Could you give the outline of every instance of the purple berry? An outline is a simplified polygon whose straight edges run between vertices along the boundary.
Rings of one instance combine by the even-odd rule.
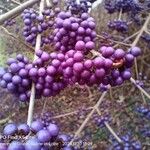
[[[44,129],[41,130],[36,134],[37,138],[41,143],[50,142],[51,136],[51,135],[48,130]]]
[[[121,49],[117,49],[114,53],[115,60],[116,59],[121,59],[125,56],[125,52]]]
[[[49,132],[51,135],[52,136],[57,136],[59,132],[59,129],[57,125],[52,123],[51,122],[47,128]]]
[[[41,150],[41,148],[40,141],[38,139],[34,138],[30,139],[28,139],[25,144],[25,150]]]
[[[75,50],[80,51],[84,51],[85,49],[85,43],[82,41],[78,41],[75,46]]]
[[[44,126],[42,122],[38,120],[37,121],[33,121],[31,125],[31,130],[36,133],[41,130],[42,130]]]
[[[130,53],[135,57],[139,56],[140,54],[141,56],[141,49],[138,47],[133,47],[132,49],[131,47]]]
[[[25,150],[25,148],[23,144],[21,142],[17,141],[14,141],[10,143],[7,150]]]
[[[12,135],[13,135],[17,134],[18,130],[17,126],[15,125],[17,124],[11,123],[9,124],[8,124],[5,126],[3,130],[3,134],[7,136]]]
[[[76,62],[73,66],[74,71],[78,72],[76,73],[82,72],[83,68],[83,64],[79,62],[77,64]]]

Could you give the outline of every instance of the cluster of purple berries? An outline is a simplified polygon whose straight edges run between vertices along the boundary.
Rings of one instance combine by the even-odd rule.
[[[95,26],[96,26],[95,23],[94,18],[90,17],[89,14],[85,13],[82,13],[80,17],[74,16],[69,12],[60,12],[55,20],[55,25],[56,27],[54,31],[54,46],[56,50],[64,52],[75,48],[75,44],[79,41],[81,41],[85,42],[87,48],[87,52],[95,47],[94,41],[96,37]],[[86,52],[86,49],[85,50]]]
[[[138,80],[136,80],[136,84],[142,87],[143,88],[144,88],[146,80],[147,80],[147,76],[144,76],[140,71]]]
[[[110,87],[107,85],[105,85],[101,83],[98,88],[100,92],[101,91],[102,92],[107,91]]]
[[[100,116],[96,116],[94,119],[96,125],[101,128],[104,127],[105,127],[105,123],[107,123],[111,122],[111,118],[109,114],[104,114]]]
[[[14,19],[8,19],[10,20],[6,20],[4,23],[5,28],[6,27],[9,26],[13,26],[16,22],[16,20]]]
[[[0,149],[3,150],[44,150],[57,149],[68,150],[72,150],[72,148],[63,143],[65,143],[69,142],[70,139],[68,135],[62,134],[59,133],[59,128],[56,124],[52,123],[50,123],[46,126],[39,120],[37,120],[32,122],[32,123],[30,128],[27,124],[23,124],[17,125],[13,123],[8,124],[4,127],[2,135],[0,141]]]
[[[119,142],[115,140],[117,139],[113,139],[115,138],[111,136],[110,140],[112,141],[112,146],[109,147],[108,150],[142,150],[142,144],[138,141],[133,139],[133,138],[130,132],[120,137],[122,141],[122,143],[117,143]]]
[[[39,120],[43,123],[44,127],[46,127],[51,123],[56,123],[51,119],[52,117],[52,113],[48,112],[43,113],[40,118],[40,120],[38,114],[35,118],[35,120]]]
[[[82,14],[80,13],[88,12],[89,8],[91,8],[91,1],[89,0],[80,0],[79,3],[79,5],[76,0],[67,0],[67,10],[71,11],[72,14]]]
[[[58,93],[70,84],[74,84],[77,83],[81,85],[86,85],[90,86],[97,85],[106,89],[107,89],[107,86],[114,86],[121,85],[125,80],[129,80],[131,77],[131,68],[134,62],[134,58],[140,55],[141,51],[138,47],[134,47],[130,49],[126,52],[122,49],[115,49],[111,47],[102,46],[96,54],[91,51],[95,49],[95,40],[96,36],[95,27],[96,26],[94,18],[90,17],[88,13],[83,13],[78,16],[72,15],[71,12],[67,12],[61,11],[57,16],[54,21],[54,25],[55,29],[52,33],[47,32],[51,37],[56,51],[49,53],[43,50],[36,50],[35,52],[37,57],[35,61],[31,63],[27,58],[19,54],[16,59],[10,59],[7,71],[2,70],[0,86],[7,89],[13,93],[18,94],[21,101],[28,101],[30,94],[31,84],[34,83],[36,92],[36,98],[41,98],[41,96],[49,97],[57,95]],[[35,37],[30,39],[32,44],[32,41],[35,45],[35,39],[38,33],[50,28],[47,23],[53,10],[49,9],[44,10],[43,15],[37,16],[36,12],[32,9],[29,10],[25,10],[22,16],[24,20],[26,31],[27,37]],[[95,56],[89,59],[91,52]],[[48,43],[49,39],[46,38],[44,43]],[[37,20],[38,24],[34,25]],[[33,34],[35,36],[30,36]],[[40,43],[43,45],[43,42]],[[41,31],[38,29],[42,29]]]
[[[127,32],[128,30],[128,25],[126,21],[120,20],[113,20],[115,21],[111,21],[108,23],[108,27],[113,30],[115,30],[119,32]]]
[[[106,74],[101,83],[104,85],[109,85],[113,86],[120,85],[125,81],[123,80],[129,80],[131,77],[131,69],[130,69],[133,64],[134,60],[134,58],[140,55],[141,54],[141,50],[137,47],[134,47],[130,49],[129,50],[126,54],[122,49],[117,49],[115,50],[111,47],[106,47],[104,46],[100,48],[100,51],[103,57],[105,57],[105,60],[107,65],[105,66],[106,70],[106,72],[108,71],[107,69],[111,68],[108,74]]]
[[[53,96],[59,93],[60,91],[66,87],[66,83],[63,77],[62,72],[62,68],[60,67],[62,58],[65,55],[60,55],[59,53],[57,58],[57,54],[55,58],[54,57],[55,53],[51,53],[50,55],[46,52],[39,50],[35,52],[37,53],[38,59],[32,63],[30,63],[28,59],[20,54],[19,55],[18,54],[16,59],[10,58],[7,63],[8,64],[8,68],[7,69],[1,68],[0,77],[0,86],[3,88],[7,88],[8,91],[16,95],[17,96],[19,96],[19,100],[24,102],[29,100],[32,82],[35,83],[36,97],[37,98],[41,98],[41,96],[46,96],[44,97]]]
[[[70,50],[66,52],[64,61],[61,65],[63,69],[63,75],[70,84],[74,83],[78,83],[82,85],[85,84],[91,86],[95,84],[100,85],[98,84],[103,83],[105,85],[109,85],[109,84],[113,86],[120,85],[122,84],[124,80],[128,80],[131,76],[131,72],[130,67],[131,67],[134,60],[134,57],[139,56],[141,52],[139,48],[135,47],[131,49],[128,53],[126,53],[121,49],[114,50],[112,47],[101,47],[100,50],[100,56],[96,56],[95,58],[91,59],[87,59],[83,53],[86,47],[86,44],[82,41],[78,41],[75,46],[75,50]]]
[[[140,106],[136,108],[137,112],[140,114],[144,117],[148,119],[149,121],[150,117],[150,109],[148,107],[142,106]]]
[[[129,19],[133,21],[137,24],[140,24],[141,20],[139,16],[140,12],[143,10],[145,10],[144,4],[139,3],[139,1],[133,0],[124,0],[126,1],[122,0],[106,0],[105,3],[105,8],[108,12],[108,13],[112,14],[116,12],[118,12],[127,13],[129,17]],[[127,23],[125,22],[120,24],[122,24],[122,27],[119,24],[118,26],[122,29],[123,27],[123,30],[126,30],[127,28]],[[111,25],[113,26],[111,22],[110,27]]]
[[[144,36],[143,34],[141,38],[148,44],[149,48],[150,46],[150,35],[148,34],[144,34]]]
[[[106,86],[108,85],[115,86],[120,85],[126,80],[130,79],[131,75],[131,71],[130,69],[134,61],[134,58],[140,55],[142,53],[138,47],[131,48],[126,54],[122,49],[116,49],[116,50],[111,47],[104,47],[106,46],[101,47],[99,55],[92,59],[86,58],[83,52],[88,48],[90,50],[93,46],[93,42],[88,42],[86,43],[82,41],[78,41],[75,45],[75,50],[70,50],[65,53],[60,52],[56,52],[48,53],[44,51],[40,50],[36,50],[37,59],[32,63],[25,57],[19,54],[16,59],[12,59],[12,58],[8,60],[8,67],[6,72],[5,69],[1,69],[1,76],[0,86],[7,89],[11,92],[15,94],[19,95],[19,99],[22,101],[26,101],[29,99],[31,86],[32,82],[35,83],[36,94],[36,98],[43,96],[47,97],[56,95],[68,85],[77,83],[81,85],[85,84],[89,86],[95,85],[102,85]]]
[[[38,94],[39,92],[39,95],[42,95],[46,97],[50,96],[54,96],[60,92],[63,89],[68,85],[63,77],[63,71],[61,65],[61,64],[64,59],[64,55],[60,53],[58,53],[58,54],[54,52],[49,54],[47,52],[40,50],[36,51],[36,53],[38,57],[33,63],[34,65],[29,72],[29,75],[31,79],[32,79],[35,84],[35,87],[37,91]]]
[[[143,128],[140,129],[141,134],[146,138],[146,137],[150,137],[150,126],[147,124],[143,124],[145,125],[141,127]]]
[[[143,88],[144,88],[144,82],[141,80],[136,80],[136,84]]]
[[[109,13],[120,12],[122,9],[123,14],[125,12],[131,12],[135,14],[139,12],[140,10],[141,12],[141,8],[138,2],[139,1],[131,0],[124,0],[126,1],[122,0],[113,0],[109,1],[111,0],[106,0],[105,3],[105,8],[108,12]]]
[[[55,15],[56,15],[60,12],[60,8],[59,7],[54,7],[53,9],[51,8],[47,8],[43,11],[41,15],[38,15],[36,11],[33,9],[25,9],[23,13],[22,12],[22,17],[24,22],[23,35],[25,38],[25,40],[34,46],[35,46],[36,39],[37,35],[42,33],[42,39],[41,46],[48,44],[51,44],[53,37],[51,35],[51,30],[53,27],[54,23],[54,19]],[[56,6],[58,4],[58,0],[54,0],[56,1],[53,1],[53,5]]]
[[[137,107],[136,105],[135,111],[138,116],[139,120],[139,124],[138,122],[139,125],[140,133],[144,138],[149,137],[150,137],[150,127],[149,123],[150,117],[150,112],[149,105],[144,106],[146,105],[138,105]]]
[[[46,19],[47,16],[52,17],[55,17],[52,15],[54,15],[49,9],[44,11],[43,15],[37,15],[37,13],[32,9],[27,9],[22,13],[22,17],[24,21],[24,25],[25,25],[23,29],[23,36],[24,36],[26,41],[32,44],[32,46],[36,46],[35,45],[37,34],[41,33],[47,30],[47,29],[52,27],[53,25],[53,21],[52,21],[48,18]],[[47,44],[51,42],[48,37],[42,36],[42,38],[41,47],[43,44]],[[51,13],[51,16],[50,15]]]
[[[19,97],[20,101],[27,101],[30,96],[31,80],[28,73],[28,70],[30,66],[28,58],[23,56],[24,55],[18,54],[16,58],[17,59],[12,58],[8,59],[7,63],[8,67],[7,69],[1,68],[0,71],[0,86],[3,88],[7,88],[8,91],[14,94]]]

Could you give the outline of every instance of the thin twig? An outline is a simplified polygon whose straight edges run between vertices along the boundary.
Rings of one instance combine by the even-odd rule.
[[[132,47],[136,46],[140,38],[143,33],[143,32],[147,30],[147,26],[150,20],[150,13],[146,20],[139,33],[133,43],[132,42]]]
[[[146,20],[139,33],[132,44],[131,47],[135,47],[137,44],[144,31],[148,30],[147,29],[147,26],[150,20],[150,13]],[[138,80],[138,71],[137,60],[135,57],[135,67],[136,77]]]
[[[25,2],[22,4],[13,9],[2,15],[0,15],[0,25],[3,24],[4,21],[9,19],[13,17],[15,15],[19,14],[25,9],[32,6],[33,5],[39,2],[41,0],[30,0],[26,2]]]
[[[131,45],[123,42],[117,41],[110,39],[109,40],[120,45],[122,45],[130,47]],[[102,36],[97,34],[97,37],[102,39],[106,39]]]
[[[33,113],[35,101],[35,83],[34,82],[32,83],[31,92],[30,100],[28,112],[27,124],[30,126],[32,122],[33,117]],[[38,34],[36,40],[35,51],[40,49],[41,39],[41,34]],[[44,9],[44,0],[41,0],[40,4],[39,13],[40,14],[42,15],[42,13]],[[34,60],[38,59],[37,58],[36,54],[35,56],[34,54]]]
[[[115,138],[119,143],[122,143],[122,141],[111,127],[107,122],[104,122],[104,123],[106,127]],[[101,116],[101,113],[98,107],[97,109],[96,109],[98,114]]]
[[[122,143],[122,141],[118,136],[107,122],[104,123],[106,127],[110,132],[116,139],[119,143]]]
[[[133,78],[130,78],[130,80],[142,93],[149,99],[150,99],[150,95],[140,86],[139,86]]]
[[[131,39],[139,33],[141,31],[137,31],[137,32],[128,37],[124,40],[123,39],[123,43]],[[116,48],[119,44],[117,44],[112,47]],[[130,44],[130,46],[131,46],[131,45]]]
[[[34,49],[34,48],[30,46],[25,43],[20,39],[13,34],[8,31],[5,27],[1,26],[1,27],[4,31],[6,33],[10,36],[14,38],[16,40],[17,40],[24,45],[33,51]]]
[[[109,90],[110,99],[113,100],[113,94],[111,86]]]
[[[51,117],[51,119],[56,119],[65,117],[76,114],[81,110],[76,110],[78,111],[74,111],[67,113],[63,114]],[[85,109],[85,111],[93,109],[93,107],[88,107],[90,108]]]
[[[12,3],[19,5],[21,5],[21,3],[19,3],[19,2],[15,0],[11,0]]]
[[[41,116],[43,115],[46,107],[47,102],[47,98],[46,100],[45,98],[43,107],[42,111]]]
[[[150,31],[146,30],[144,31],[149,35],[150,35]]]
[[[131,39],[137,35],[140,31],[140,30],[136,32],[130,36],[126,38],[123,42],[125,42]]]
[[[0,125],[3,124],[7,123],[10,119],[11,117],[15,116],[15,113],[12,114],[6,118],[5,119],[1,119],[0,121]]]
[[[50,0],[46,0],[46,4],[48,8],[52,7],[52,3],[51,5]]]
[[[87,90],[89,95],[89,99],[91,100],[93,96],[92,97],[92,93],[89,86],[85,85],[87,86],[85,86]]]
[[[122,12],[122,8],[119,13],[118,21],[119,20],[121,20]]]

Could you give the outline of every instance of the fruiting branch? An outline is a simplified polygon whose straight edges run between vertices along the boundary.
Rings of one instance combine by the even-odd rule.
[[[137,44],[144,31],[148,30],[147,29],[148,24],[150,20],[150,14],[149,14],[144,24],[138,34],[131,46],[131,47],[135,47]],[[136,77],[138,80],[138,71],[137,60],[135,57],[135,69]]]
[[[30,126],[32,122],[33,117],[33,113],[35,101],[35,85],[36,84],[32,83],[31,92],[30,100],[28,112],[27,124]],[[35,51],[40,49],[41,39],[41,34],[38,34],[36,40]],[[42,12],[44,9],[44,0],[41,0],[40,5],[39,14],[42,14]],[[35,54],[34,56],[34,60],[36,60],[37,56]]]

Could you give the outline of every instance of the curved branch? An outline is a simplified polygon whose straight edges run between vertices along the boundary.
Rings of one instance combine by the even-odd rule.
[[[41,0],[30,0],[20,5],[6,13],[0,16],[0,25],[2,25],[4,21],[9,19],[13,17],[15,15],[20,13],[25,9],[35,4]]]

